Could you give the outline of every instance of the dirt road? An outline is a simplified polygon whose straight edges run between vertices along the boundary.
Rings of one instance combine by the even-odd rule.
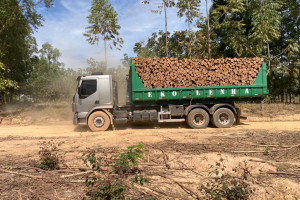
[[[85,127],[75,127],[68,120],[45,125],[11,126],[0,126],[0,157],[1,169],[15,169],[25,173],[41,174],[46,177],[49,172],[43,172],[30,168],[32,162],[39,160],[39,151],[41,142],[52,140],[62,143],[60,150],[64,156],[64,165],[67,169],[85,167],[80,156],[89,149],[97,149],[101,151],[108,149],[124,148],[128,146],[140,143],[149,144],[165,151],[168,156],[168,160],[171,170],[160,167],[144,168],[145,172],[152,171],[160,171],[170,178],[168,181],[157,175],[149,175],[152,181],[148,187],[166,194],[162,199],[174,199],[174,195],[179,199],[195,199],[195,196],[187,193],[178,186],[174,186],[174,180],[188,187],[199,196],[203,195],[199,189],[201,180],[208,177],[210,171],[214,170],[215,163],[222,157],[226,160],[226,169],[230,170],[239,165],[246,162],[255,182],[253,186],[257,190],[250,198],[255,199],[300,199],[299,187],[300,173],[300,148],[296,145],[300,144],[300,121],[260,122],[244,122],[240,125],[227,129],[220,129],[209,127],[202,130],[192,130],[181,124],[171,124],[150,127],[144,126],[118,127],[118,130],[96,133],[91,132]],[[27,199],[81,199],[85,197],[86,189],[83,183],[79,183],[73,180],[63,180],[58,176],[64,172],[50,172],[52,177],[57,177],[53,180],[49,178],[44,181],[7,173],[0,173],[0,183],[5,186],[0,190],[1,199]],[[146,152],[151,152],[148,161],[157,165],[163,165],[164,161],[160,152],[151,148]],[[174,170],[182,167],[193,168],[193,172],[184,170]],[[270,172],[284,172],[281,174],[267,174]],[[266,148],[269,144],[271,148],[266,152]],[[77,177],[80,181],[85,179]]]
[[[22,155],[26,152],[30,153],[31,151],[38,150],[40,141],[48,139],[58,139],[71,144],[74,146],[77,145],[79,149],[84,149],[88,147],[95,147],[99,146],[108,147],[116,147],[123,148],[127,146],[141,142],[147,142],[154,143],[169,139],[181,142],[182,141],[194,143],[198,143],[207,138],[214,136],[221,136],[245,134],[259,131],[262,132],[275,133],[287,131],[300,132],[300,121],[270,122],[244,122],[240,125],[232,127],[229,129],[218,129],[213,127],[209,127],[205,129],[197,130],[188,128],[185,124],[166,124],[158,126],[141,126],[117,127],[117,130],[112,130],[104,132],[96,133],[91,132],[86,126],[74,126],[68,121],[65,122],[59,122],[46,125],[14,126],[2,126],[0,129],[0,141],[2,144],[0,147],[0,155],[5,155],[8,153],[18,154]],[[24,146],[27,140],[28,146]]]
[[[83,126],[75,126],[69,121],[54,122],[40,125],[32,125],[18,126],[20,125],[2,126],[0,128],[0,137],[14,136],[31,137],[56,137],[54,136],[63,137],[61,136],[68,137],[78,136],[83,133],[95,135],[99,136],[103,136],[119,134],[130,132],[137,134],[143,131],[142,135],[145,133],[163,133],[171,131],[172,132],[183,131],[186,133],[195,133],[204,134],[224,132],[225,133],[230,133],[238,131],[256,130],[279,131],[300,131],[300,119],[293,121],[261,121],[251,122],[243,121],[241,125],[236,125],[228,129],[218,129],[214,127],[209,127],[205,129],[196,130],[188,128],[185,124],[161,124],[158,126],[153,125],[151,126],[143,125],[145,126],[118,126],[116,131],[110,130],[105,132],[95,133],[90,132],[88,128]]]

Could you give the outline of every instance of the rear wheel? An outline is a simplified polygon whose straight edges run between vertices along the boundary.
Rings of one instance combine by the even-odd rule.
[[[198,108],[197,109],[193,109],[188,115],[187,120],[188,125],[192,128],[194,129],[198,129],[207,127],[207,124],[208,126],[210,120],[209,117],[208,113],[205,110]]]
[[[234,122],[234,115],[232,111],[230,109],[226,108],[219,108],[213,115],[213,120],[212,120],[214,125],[219,128],[228,128],[232,126]]]
[[[101,111],[96,111],[89,116],[88,121],[88,125],[90,129],[94,132],[100,131],[104,131],[108,129],[110,125],[110,120],[107,114]]]

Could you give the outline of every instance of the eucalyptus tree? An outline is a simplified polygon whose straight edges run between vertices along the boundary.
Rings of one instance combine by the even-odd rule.
[[[147,57],[163,57],[166,55],[165,43],[163,40],[165,39],[163,31],[159,31],[158,33],[155,32],[150,35],[152,36],[148,38],[146,42],[144,41],[139,42],[135,43],[134,49],[133,49],[136,54],[140,57],[146,58]]]
[[[208,46],[208,57],[210,60],[211,56],[211,44],[210,37],[211,39],[210,34],[210,22],[209,13],[208,4],[208,0],[206,0],[206,10],[207,26],[207,30]]]
[[[200,6],[201,0],[179,0],[176,5],[176,6],[178,9],[178,13],[177,13],[180,18],[184,16],[186,17],[186,21],[188,25],[188,35],[189,39],[188,44],[188,56],[191,57],[191,49],[192,41],[191,41],[193,38],[194,32],[192,32],[191,24],[193,23],[195,18],[199,18],[200,16]]]
[[[191,25],[196,17],[199,17],[200,13],[200,6],[201,0],[178,0],[176,6],[178,9],[178,13],[177,13],[180,18],[184,16],[186,17],[186,21],[188,25],[188,30],[191,31]]]
[[[167,20],[168,22],[167,17],[167,8],[175,6],[175,1],[173,0],[162,0],[162,3],[157,7],[158,8],[150,11],[154,13],[158,13],[160,14],[162,13],[162,9],[163,9],[165,21],[165,45],[166,57],[169,57],[168,42],[168,27]],[[142,2],[142,3],[147,4],[151,3],[150,2],[149,0],[145,0],[143,1]]]
[[[245,4],[245,0],[224,0],[222,1],[214,1],[210,10],[211,28],[210,30],[214,32],[216,35],[214,39],[218,44],[219,42],[220,52],[223,52],[223,56],[232,57],[239,57],[246,56],[249,51],[249,46],[248,48],[247,42],[246,31],[247,31],[243,16],[245,16],[246,8]]]
[[[288,94],[289,98],[285,98],[291,102],[292,96],[295,95],[300,94],[300,51],[299,53],[300,47],[300,0],[287,0],[282,5],[280,12],[281,13],[280,38],[274,42],[270,43],[270,48],[272,55],[272,67],[270,71],[270,77],[271,75],[273,80],[277,76],[278,76],[287,83],[283,83],[278,86],[280,88],[284,88],[284,93]],[[275,80],[270,83],[270,92],[273,97],[278,95]]]
[[[105,62],[107,65],[107,42],[113,41],[112,42],[109,48],[116,47],[119,51],[122,47],[123,39],[119,37],[119,31],[121,27],[118,23],[118,15],[110,3],[106,0],[92,0],[92,5],[89,11],[90,15],[87,18],[90,26],[86,27],[86,31],[83,35],[87,37],[87,40],[91,45],[98,44],[99,40],[102,39],[104,43]]]
[[[266,44],[267,51],[266,49],[268,60],[268,65],[270,70],[271,55],[270,52],[270,42],[280,38],[281,34],[280,33],[281,17],[280,13],[281,5],[281,0],[255,0],[250,2],[254,5],[253,6],[252,20],[251,22],[252,28],[250,34],[250,39],[254,40],[256,44],[257,48],[262,48]]]
[[[149,37],[147,41],[136,42],[133,51],[140,57],[162,57],[166,54],[164,46],[165,44],[165,34],[162,30],[157,33],[156,32],[152,33],[151,37]],[[188,49],[187,42],[185,42],[186,38],[187,32],[186,30],[182,31],[176,31],[171,35],[168,36],[169,55],[170,57],[185,58],[189,55],[187,55]]]

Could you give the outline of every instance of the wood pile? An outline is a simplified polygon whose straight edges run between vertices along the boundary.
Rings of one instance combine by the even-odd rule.
[[[136,57],[132,58],[132,62],[135,66],[136,71],[146,88],[171,88],[184,87],[207,86],[216,86],[239,85],[252,85],[254,82],[260,70],[263,59],[258,57],[250,58],[232,58],[206,59],[202,60],[198,59],[186,59],[180,60],[176,58],[140,58]]]

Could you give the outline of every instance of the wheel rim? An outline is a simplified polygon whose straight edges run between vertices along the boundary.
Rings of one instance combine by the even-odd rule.
[[[229,115],[225,113],[221,113],[218,118],[220,124],[221,123],[222,125],[226,125],[230,122],[230,118]]]
[[[196,114],[193,118],[193,123],[197,125],[202,125],[205,121],[205,117],[201,114]]]
[[[104,118],[99,116],[99,117],[94,118],[93,123],[95,127],[100,128],[105,124],[105,119]]]

